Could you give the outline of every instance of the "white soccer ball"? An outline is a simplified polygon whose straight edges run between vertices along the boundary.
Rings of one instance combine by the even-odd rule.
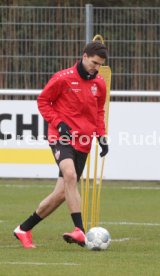
[[[107,249],[111,242],[111,238],[110,234],[107,229],[100,227],[93,227],[86,233],[86,237],[85,244],[88,250],[94,250],[98,251]]]

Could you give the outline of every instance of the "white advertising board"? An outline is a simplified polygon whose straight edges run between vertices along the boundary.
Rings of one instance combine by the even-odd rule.
[[[109,138],[110,142],[109,151],[105,161],[104,174],[104,179],[115,179],[120,180],[124,179],[135,180],[160,180],[160,171],[159,167],[160,161],[160,130],[158,120],[160,117],[160,103],[130,102],[111,102],[109,116]],[[44,122],[38,110],[36,101],[8,100],[0,102],[0,177],[49,178],[56,178],[58,174],[58,170],[47,142],[44,138],[45,132]],[[91,160],[91,177],[93,177],[94,169],[94,157]],[[102,167],[100,157],[98,160],[98,168]],[[93,144],[91,156],[94,156],[94,143]]]

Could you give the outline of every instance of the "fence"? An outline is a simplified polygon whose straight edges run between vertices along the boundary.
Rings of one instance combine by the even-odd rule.
[[[74,62],[81,57],[81,52],[86,40],[86,23],[88,18],[86,18],[87,11],[86,7],[42,7],[0,6],[0,16],[1,20],[0,25],[0,56],[1,60],[0,65],[0,88],[7,89],[41,89],[45,84],[53,73],[59,70],[73,65]],[[92,7],[93,21],[89,23],[93,28],[93,34],[99,33],[104,37],[109,53],[109,58],[108,62],[112,70],[112,90],[147,90],[156,91],[160,90],[160,8],[114,8],[102,7],[104,8]]]

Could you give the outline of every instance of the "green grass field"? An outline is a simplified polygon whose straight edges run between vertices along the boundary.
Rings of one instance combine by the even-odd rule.
[[[50,275],[67,275],[86,276],[90,275],[127,276],[135,275],[148,276],[160,275],[160,182],[123,182],[113,181],[104,183],[101,198],[101,226],[107,228],[111,234],[112,240],[111,246],[108,250],[99,252],[89,251],[74,244],[68,244],[64,242],[62,238],[63,232],[72,231],[73,227],[66,205],[62,206],[55,212],[33,229],[33,240],[37,244],[37,248],[33,250],[27,250],[22,248],[18,241],[13,237],[12,233],[13,229],[36,209],[38,203],[51,191],[54,184],[52,180],[6,180],[0,179],[0,275],[3,276],[37,275],[41,276]]]

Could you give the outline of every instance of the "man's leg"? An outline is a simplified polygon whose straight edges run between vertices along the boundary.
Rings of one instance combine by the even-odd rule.
[[[54,211],[63,203],[65,199],[64,182],[63,177],[59,177],[56,184],[54,191],[43,200],[42,200],[37,209],[36,212],[41,218],[45,218],[46,217]]]
[[[77,183],[77,176],[74,163],[72,159],[67,158],[67,159],[62,160],[59,165],[61,171],[63,175],[64,181],[64,183],[65,199],[71,215],[73,221],[76,227],[74,231],[71,233],[65,233],[63,236],[64,240],[70,243],[76,243],[82,246],[86,245],[85,244],[85,238],[83,225],[82,221],[81,210],[81,198],[78,190]]]
[[[64,181],[62,177],[59,177],[56,184],[54,191],[41,202],[38,207],[36,211],[26,220],[19,226],[14,230],[14,234],[20,241],[25,248],[34,248],[35,246],[32,242],[32,238],[31,229],[36,225],[43,219],[49,215],[51,213],[65,200],[64,193]]]
[[[65,196],[66,202],[70,212],[71,213],[81,212],[81,200],[77,185],[77,176],[74,165],[73,160],[68,158],[61,161],[59,165],[60,169],[62,172],[64,180],[64,186]]]

